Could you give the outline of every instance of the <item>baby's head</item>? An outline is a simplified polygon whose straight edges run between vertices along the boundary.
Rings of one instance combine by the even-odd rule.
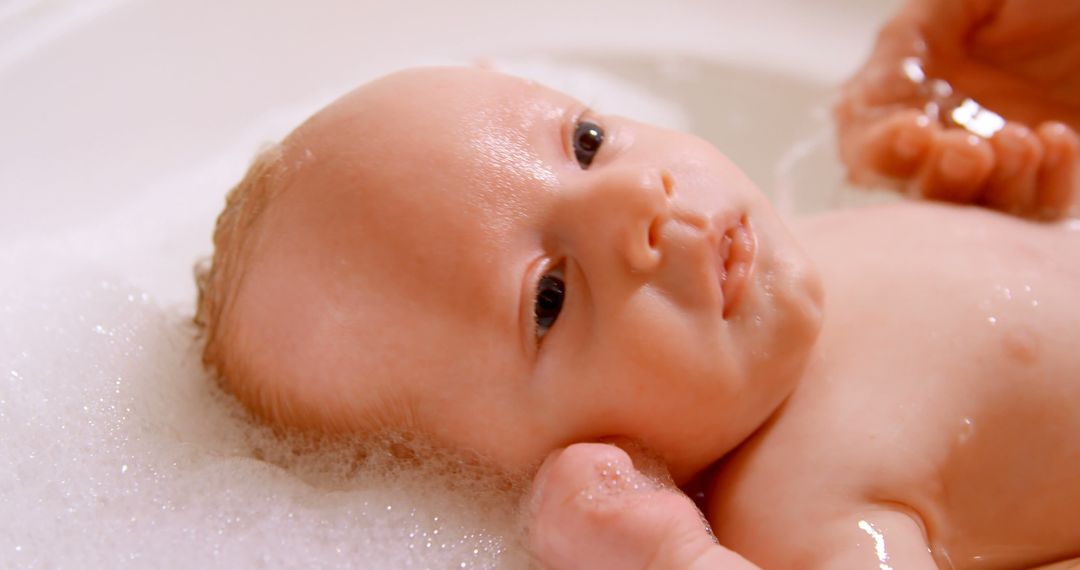
[[[594,113],[570,97],[530,82],[479,69],[423,69],[398,73],[356,89],[318,113],[258,160],[231,195],[216,229],[213,265],[201,275],[198,320],[206,328],[205,360],[252,410],[280,424],[338,432],[412,430],[447,445],[481,454],[510,469],[535,464],[550,450],[574,442],[620,436],[639,441],[665,459],[677,479],[684,479],[717,458],[758,426],[792,390],[820,326],[821,290],[816,274],[759,191],[712,146],[694,137]]]

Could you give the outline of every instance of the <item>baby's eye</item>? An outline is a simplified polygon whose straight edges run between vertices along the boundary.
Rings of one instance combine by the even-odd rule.
[[[534,318],[536,326],[536,335],[539,342],[556,321],[561,311],[565,295],[565,285],[561,270],[556,269],[548,272],[542,276],[538,282],[534,304]]]
[[[576,126],[573,138],[573,145],[575,156],[579,164],[582,169],[588,169],[594,158],[600,148],[604,138],[604,132],[602,128],[595,123],[588,121],[582,121]]]

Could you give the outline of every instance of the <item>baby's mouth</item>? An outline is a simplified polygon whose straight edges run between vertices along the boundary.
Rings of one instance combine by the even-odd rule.
[[[718,267],[718,273],[719,283],[723,298],[723,318],[727,319],[737,305],[753,267],[753,263],[756,249],[756,240],[746,216],[742,215],[735,224],[728,226],[719,240],[718,251],[719,262]]]

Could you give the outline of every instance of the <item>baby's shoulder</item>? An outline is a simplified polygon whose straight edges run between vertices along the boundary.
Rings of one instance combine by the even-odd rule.
[[[958,558],[977,556],[988,545],[1001,545],[1006,566],[1038,562],[1024,557],[1040,552],[1053,557],[1061,547],[1080,542],[1080,488],[1064,482],[1080,480],[1080,443],[1070,436],[1080,429],[1080,360],[1073,339],[1080,337],[1080,306],[1074,298],[1080,284],[1080,223],[1042,225],[968,208],[913,204],[823,216],[798,228],[822,272],[827,300],[819,356],[787,403],[766,427],[724,464],[712,490],[710,517],[721,523],[721,540],[750,548],[772,523],[792,527],[792,542],[820,546],[822,541],[868,538],[892,524],[925,534],[933,547]],[[807,550],[783,561],[795,566]]]
[[[1060,385],[1080,383],[1080,358],[1071,340],[1080,336],[1080,304],[1075,301],[1080,282],[1080,221],[1039,224],[979,209],[920,203],[905,204],[825,215],[799,227],[812,257],[817,261],[826,292],[825,319],[820,343],[832,356],[832,365],[851,377],[873,376],[875,385],[934,383],[935,392],[952,385],[964,385],[957,398],[973,399],[962,378],[977,382],[975,394],[991,391],[991,379],[999,383],[1003,395],[1023,390],[1029,397],[1042,383],[1017,382],[1034,374]]]
[[[901,256],[893,261],[901,266],[919,263],[935,265],[937,260],[944,261],[946,266],[955,265],[956,260],[949,257],[957,253],[976,253],[974,263],[992,259],[1007,265],[1073,259],[1080,250],[1080,219],[1069,219],[1052,223],[1036,222],[981,208],[922,201],[904,201],[867,207],[836,210],[798,219],[795,224],[795,230],[818,261],[828,264],[837,256],[875,257],[875,253],[887,251]],[[1080,272],[1074,272],[1071,277],[1080,279]]]
[[[830,543],[877,537],[888,527],[903,528],[900,536],[927,536],[928,546],[956,559],[983,555],[988,545],[1000,545],[1004,565],[1022,566],[1036,552],[1055,557],[1059,549],[1080,541],[1080,488],[1064,482],[1080,480],[1080,442],[1069,435],[1080,431],[1080,359],[1072,339],[1080,337],[1080,303],[1074,302],[1080,281],[1080,223],[1037,224],[975,209],[913,203],[823,216],[797,228],[821,270],[826,291],[826,309],[819,356],[784,406],[762,430],[725,462],[712,487],[710,514],[725,545],[750,552],[774,524],[790,528],[791,544],[805,544],[774,560],[781,566],[811,567],[805,562]],[[782,555],[772,542],[771,556]]]
[[[867,532],[889,535],[889,543],[897,548],[897,562],[909,567],[925,567],[908,553],[927,553],[922,512],[934,502],[919,499],[940,489],[935,462],[923,436],[876,415],[871,406],[855,405],[869,394],[852,392],[847,396],[802,385],[768,424],[722,463],[707,493],[707,516],[720,543],[737,551],[764,568],[850,568],[874,566],[872,552],[850,550],[873,539]]]
[[[1068,482],[1080,480],[1080,445],[1069,435],[1080,430],[1080,423],[1070,411],[1080,405],[1080,389],[1062,387],[1053,399],[1050,391],[1004,398],[990,397],[1002,387],[990,381],[982,392],[971,377],[952,383],[946,375],[925,383],[905,373],[820,370],[797,390],[775,418],[723,463],[709,491],[708,514],[721,542],[766,567],[860,567],[874,560],[872,550],[859,549],[887,536],[913,565],[963,561],[993,555],[1006,567],[1028,567],[1069,554],[1069,548],[1080,542],[1080,488]],[[785,540],[777,544],[776,529],[783,529]],[[956,396],[966,390],[971,398]]]

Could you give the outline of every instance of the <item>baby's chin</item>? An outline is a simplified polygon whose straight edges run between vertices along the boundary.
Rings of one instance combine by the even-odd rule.
[[[778,367],[777,405],[793,390],[795,385],[803,375],[808,361],[813,351],[822,327],[824,312],[824,288],[819,274],[809,259],[799,250],[782,261],[787,268],[785,279],[773,285],[772,294],[779,317],[773,333],[772,353]],[[785,355],[777,360],[774,355]]]
[[[778,216],[766,205],[767,210],[757,212],[756,229],[759,254],[755,264],[750,295],[739,316],[738,322],[733,322],[740,352],[745,355],[744,366],[748,381],[756,385],[752,391],[761,395],[764,415],[756,421],[763,422],[771,412],[791,391],[804,372],[807,361],[815,345],[822,326],[824,306],[824,288],[820,275],[811,259]]]

